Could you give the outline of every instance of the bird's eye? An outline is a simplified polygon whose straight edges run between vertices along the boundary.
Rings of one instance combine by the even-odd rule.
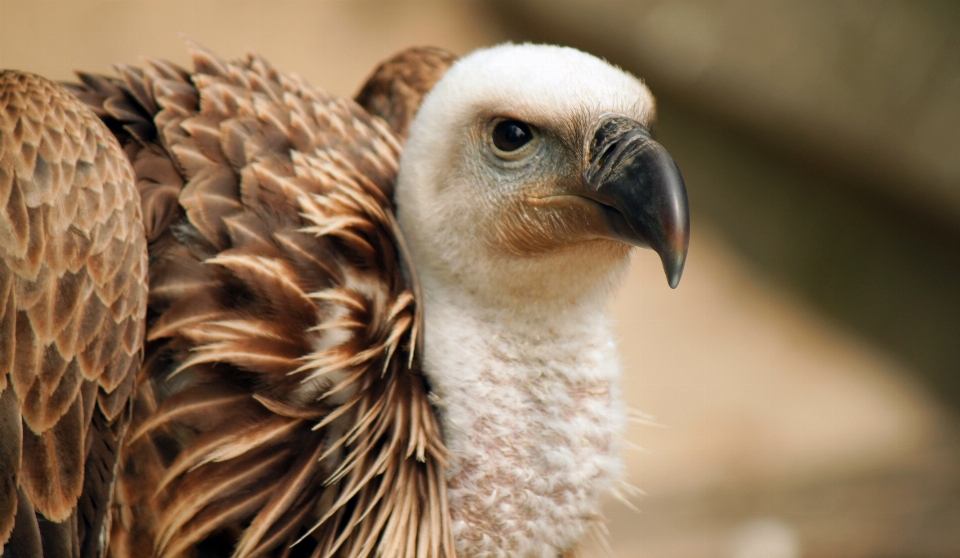
[[[510,119],[500,120],[493,128],[492,133],[492,142],[495,148],[505,154],[510,154],[516,152],[531,142],[535,138],[534,133],[530,126],[522,121]]]

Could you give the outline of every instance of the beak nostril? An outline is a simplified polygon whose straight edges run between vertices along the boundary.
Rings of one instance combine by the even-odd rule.
[[[605,148],[598,159],[597,163],[597,167],[601,168],[605,167],[606,163],[610,156],[617,148],[619,144],[619,141],[614,141]]]

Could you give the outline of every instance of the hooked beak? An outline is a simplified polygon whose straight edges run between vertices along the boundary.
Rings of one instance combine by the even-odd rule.
[[[652,248],[660,256],[670,287],[676,289],[682,273],[689,244],[689,218],[687,197],[684,182],[677,166],[665,148],[651,138],[650,133],[639,123],[626,117],[613,115],[600,118],[587,150],[587,162],[583,175],[583,185],[586,191],[579,194],[603,205],[605,223],[611,238],[636,246]]]

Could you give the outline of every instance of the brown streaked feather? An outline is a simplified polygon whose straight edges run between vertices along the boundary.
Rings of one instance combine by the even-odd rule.
[[[18,496],[13,528],[4,547],[4,558],[11,558],[23,556],[31,557],[36,556],[43,556],[39,519],[33,506],[28,498],[21,491]]]
[[[75,558],[79,556],[79,536],[77,530],[76,508],[65,521],[53,522],[41,516],[37,517],[39,530],[43,548],[43,556],[61,558]]]
[[[112,526],[111,556],[286,556],[294,544],[298,555],[453,557],[454,553],[445,496],[446,451],[414,356],[420,312],[400,270],[404,246],[393,218],[392,195],[403,134],[419,102],[454,58],[436,49],[412,51],[382,67],[366,90],[380,120],[352,101],[329,96],[294,76],[281,74],[257,56],[226,62],[192,44],[193,73],[153,60],[143,69],[119,66],[120,79],[83,75],[75,90],[114,132],[135,168],[150,247],[149,339],[133,412],[134,433],[123,446]]]
[[[84,428],[80,398],[74,398],[70,409],[55,425],[39,435],[26,428],[23,437],[23,452],[20,484],[29,500],[50,519],[58,522],[70,515],[81,492],[83,477],[83,456]]]
[[[96,413],[87,432],[86,445],[88,455],[95,456],[87,460],[84,471],[83,489],[77,506],[77,524],[78,538],[82,543],[81,556],[95,556],[99,554],[100,534],[107,533],[111,519],[112,505],[103,505],[103,502],[112,502],[114,483],[121,442],[126,430],[118,427],[120,423],[115,420],[111,421],[104,413]],[[130,391],[123,399],[126,406]],[[135,377],[136,371],[131,371],[131,378]]]
[[[406,137],[410,124],[424,97],[457,59],[455,55],[445,50],[433,47],[413,47],[397,54],[379,65],[356,96],[355,100],[371,114],[376,115],[384,119],[395,133],[402,138]]]
[[[10,71],[0,72],[0,446],[0,475],[0,546],[18,556],[98,556],[106,540],[102,526],[112,504],[112,471],[116,468],[119,444],[129,419],[128,402],[140,361],[146,308],[147,256],[133,171],[116,139],[91,110],[60,86],[37,76]],[[88,92],[99,99],[119,92],[109,81],[92,79]]]
[[[0,490],[0,541],[7,541],[14,527],[14,520],[17,512],[18,502],[18,482],[21,465],[22,429],[22,422],[16,398],[12,388],[0,390],[0,438],[3,442],[0,446]]]

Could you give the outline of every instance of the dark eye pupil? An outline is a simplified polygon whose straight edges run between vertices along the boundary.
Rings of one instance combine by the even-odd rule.
[[[505,152],[511,152],[519,149],[528,143],[533,139],[533,134],[528,125],[518,120],[505,120],[500,122],[494,127],[492,136],[494,144],[497,148]]]

